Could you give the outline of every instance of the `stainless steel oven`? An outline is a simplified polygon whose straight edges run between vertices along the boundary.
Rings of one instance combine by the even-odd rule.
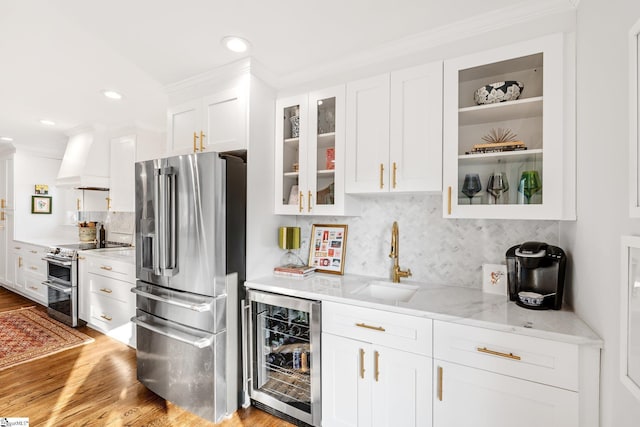
[[[59,321],[72,327],[76,327],[79,323],[78,314],[77,273],[77,252],[70,249],[66,250],[59,248],[51,248],[44,258],[47,263],[47,280],[42,283],[48,287],[48,305],[47,309],[49,316]]]

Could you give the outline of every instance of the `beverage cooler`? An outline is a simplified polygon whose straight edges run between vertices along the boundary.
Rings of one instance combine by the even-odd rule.
[[[257,291],[249,290],[247,294],[249,314],[249,343],[250,363],[247,381],[251,402],[254,406],[281,417],[297,425],[320,426],[321,405],[320,396],[320,302]]]

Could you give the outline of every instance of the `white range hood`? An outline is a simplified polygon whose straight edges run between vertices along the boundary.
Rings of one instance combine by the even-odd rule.
[[[70,136],[56,181],[56,186],[68,188],[99,190],[107,190],[109,186],[109,166],[110,154],[108,140],[105,132],[85,129]]]

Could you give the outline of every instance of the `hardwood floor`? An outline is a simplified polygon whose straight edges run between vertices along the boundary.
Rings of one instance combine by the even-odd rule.
[[[210,423],[168,402],[154,394],[136,380],[135,350],[88,327],[82,327],[77,329],[95,339],[93,343],[0,371],[0,417],[29,417],[31,427],[76,426],[142,426],[153,427],[200,426],[233,427],[288,427],[293,425],[255,408],[241,409],[229,419],[217,424]],[[0,287],[0,311],[9,310],[36,305],[45,312],[46,308]]]

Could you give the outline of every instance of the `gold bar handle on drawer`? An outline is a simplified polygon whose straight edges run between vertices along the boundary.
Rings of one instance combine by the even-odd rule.
[[[311,212],[312,208],[312,192],[310,191],[308,191],[308,212]]]
[[[364,378],[365,373],[364,362],[364,355],[365,353],[363,349],[359,349],[359,353],[360,369],[360,376],[363,380]]]
[[[448,215],[451,215],[452,209],[452,198],[451,200],[452,194],[452,188],[450,185],[448,188],[448,192],[447,201],[448,199],[447,211]]]
[[[105,293],[109,293],[108,294],[112,293],[112,290],[107,288],[100,288],[100,292],[101,291]]]
[[[205,135],[203,131],[201,131],[200,134],[200,151],[203,152],[206,147],[204,145],[204,139],[206,135]]]
[[[380,167],[380,189],[383,189],[384,187],[384,181],[383,176],[384,170],[384,166],[381,162]]]
[[[374,378],[377,383],[379,379],[379,353],[378,351],[374,351]]]
[[[380,326],[376,326],[368,325],[364,323],[356,323],[355,325],[359,327],[364,328],[370,329],[383,332],[385,331],[385,328],[384,328]]]
[[[109,315],[102,314],[100,317],[108,321],[112,321],[112,317],[108,316]]]
[[[198,136],[196,132],[194,132],[193,137],[193,151],[195,154],[198,150],[198,147],[197,142]]]
[[[108,266],[101,266],[100,268],[104,270],[111,271],[112,269],[112,267]]]
[[[6,207],[6,200],[4,199],[0,199],[0,208],[5,209]]]
[[[28,267],[32,270],[37,271],[38,269],[38,267],[34,266],[32,266]]]
[[[79,260],[83,260],[86,258],[83,256],[77,256],[77,259]]]
[[[397,185],[397,166],[396,162],[393,162],[392,175],[392,188],[394,188],[395,189]]]
[[[5,221],[5,213],[6,212],[2,211],[0,213],[0,221]]]
[[[439,401],[443,401],[443,368],[439,366],[438,365],[438,370],[437,379],[438,383],[437,392],[437,397]]]
[[[36,250],[30,250],[31,253],[36,254],[39,252]]]
[[[514,353],[506,353],[488,349],[487,347],[481,347],[483,348],[478,347],[477,350],[479,352],[493,355],[507,358],[515,360],[521,360],[521,357],[513,354]]]
[[[23,266],[23,262],[22,257],[18,257],[18,267],[22,267]]]

